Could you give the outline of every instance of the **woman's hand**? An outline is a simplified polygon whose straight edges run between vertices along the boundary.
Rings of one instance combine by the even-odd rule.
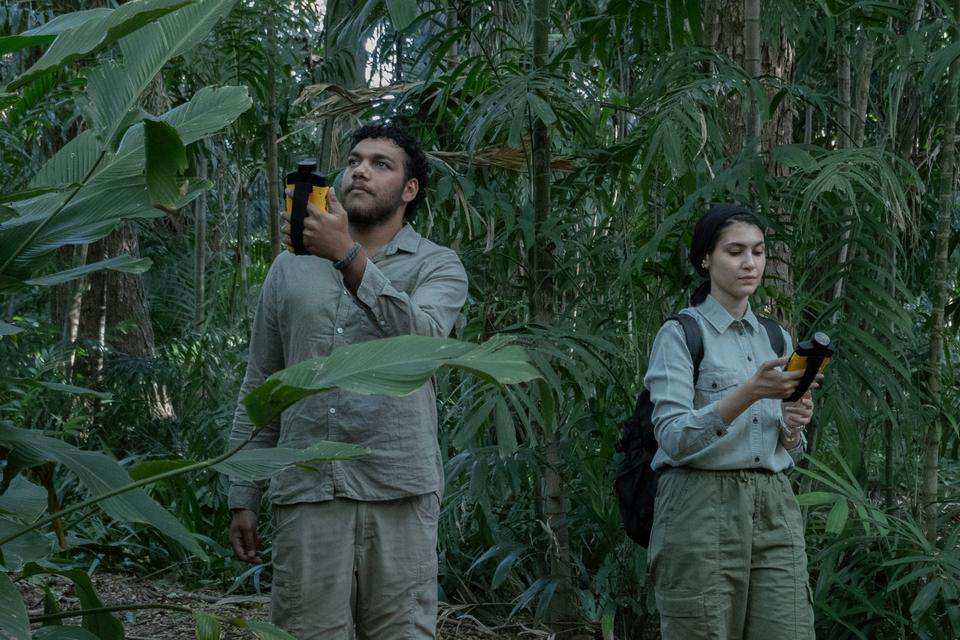
[[[803,370],[797,371],[783,371],[781,367],[785,367],[790,358],[781,358],[776,360],[768,361],[762,364],[755,374],[747,381],[746,385],[753,400],[766,399],[782,399],[790,396],[796,388],[804,374]]]
[[[780,444],[787,450],[793,449],[800,445],[802,434],[812,418],[814,405],[811,393],[807,392],[801,399],[795,402],[782,401],[783,427],[780,434]]]

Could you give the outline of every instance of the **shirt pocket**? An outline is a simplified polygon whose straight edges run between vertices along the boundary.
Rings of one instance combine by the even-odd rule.
[[[730,369],[715,369],[701,372],[695,386],[695,402],[697,409],[710,403],[721,399],[730,393],[739,383],[740,377],[737,371]]]

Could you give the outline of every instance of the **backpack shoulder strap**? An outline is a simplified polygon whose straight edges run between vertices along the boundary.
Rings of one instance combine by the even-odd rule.
[[[704,351],[702,335],[699,324],[695,318],[688,314],[681,313],[672,315],[667,320],[674,320],[680,323],[684,333],[685,341],[693,363],[693,380],[695,384],[698,381],[701,362],[703,358]]]
[[[765,330],[772,348],[779,357],[783,357],[785,349],[785,341],[782,329],[778,322],[771,318],[757,315],[758,320]]]

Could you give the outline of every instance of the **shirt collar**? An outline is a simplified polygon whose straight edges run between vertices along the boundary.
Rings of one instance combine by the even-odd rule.
[[[403,251],[407,253],[415,253],[418,251],[422,237],[410,224],[404,223],[400,230],[396,234],[382,249],[382,255],[386,256],[395,255],[398,251]]]
[[[712,295],[708,295],[703,303],[700,304],[697,308],[707,321],[721,334],[727,330],[736,321],[728,312]],[[757,318],[748,302],[747,308],[743,317],[742,322],[749,327],[751,331],[755,331],[759,324]]]

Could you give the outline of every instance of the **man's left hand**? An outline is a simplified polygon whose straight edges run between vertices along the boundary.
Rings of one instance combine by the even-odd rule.
[[[327,199],[328,211],[322,211],[311,203],[307,202],[307,215],[304,219],[303,242],[305,248],[310,254],[333,261],[342,259],[354,245],[354,241],[349,232],[348,215],[337,199],[334,189],[329,188]],[[294,252],[290,235],[290,214],[284,211],[282,218],[284,223],[282,229],[284,243],[289,251]],[[293,198],[293,190],[288,188],[286,196]]]

